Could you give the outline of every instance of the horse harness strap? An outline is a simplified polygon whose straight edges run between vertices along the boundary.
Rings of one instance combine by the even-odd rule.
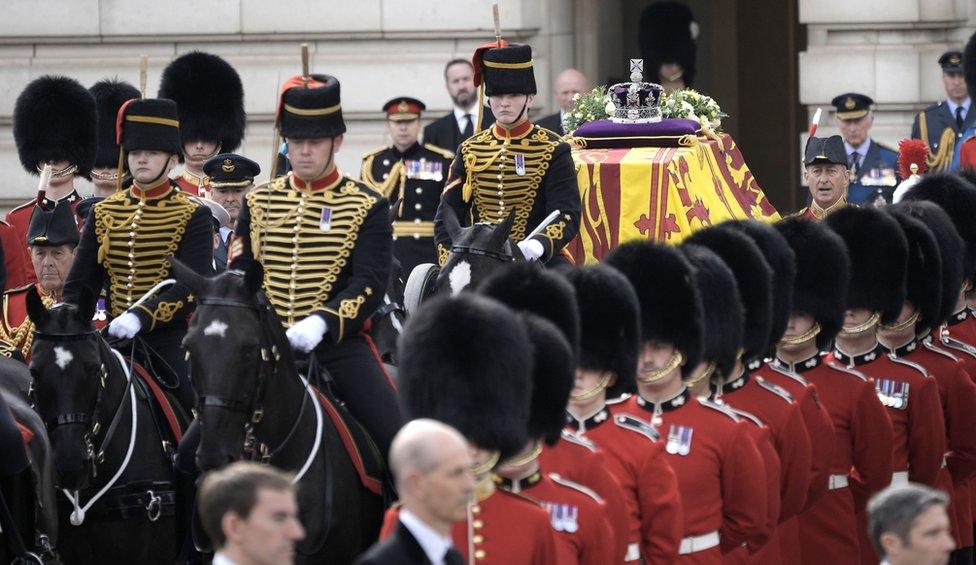
[[[372,317],[375,319],[379,319],[394,312],[399,311],[403,312],[403,307],[396,302],[391,301],[384,304],[376,310]]]
[[[515,261],[514,256],[501,252],[488,250],[466,246],[457,245],[453,245],[451,249],[451,253],[465,253],[473,255],[484,256],[506,263]]]

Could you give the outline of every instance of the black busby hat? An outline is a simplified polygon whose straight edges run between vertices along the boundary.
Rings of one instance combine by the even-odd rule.
[[[939,317],[942,304],[942,283],[941,279],[942,267],[941,253],[934,235],[924,223],[902,210],[896,206],[885,208],[896,220],[902,229],[908,244],[908,257],[906,275],[906,299],[917,309],[919,316],[915,327],[920,331],[931,328],[939,324]]]
[[[585,369],[611,372],[616,375],[616,380],[607,390],[607,397],[614,397],[634,391],[641,332],[640,321],[640,306],[635,290],[627,278],[609,264],[600,264],[578,269],[565,269],[564,274],[575,288],[581,328],[579,366]]]
[[[766,353],[771,333],[773,299],[772,295],[773,271],[765,259],[758,246],[747,236],[734,230],[720,228],[716,226],[694,232],[684,241],[705,246],[714,252],[728,265],[736,280],[746,315],[742,346],[744,350],[743,358],[746,363]]]
[[[738,229],[748,236],[756,243],[773,272],[772,287],[772,323],[770,333],[769,347],[773,348],[785,332],[792,309],[793,291],[796,274],[796,259],[793,251],[783,236],[770,224],[754,220],[740,220],[721,223],[719,227]]]
[[[969,39],[964,49],[962,61],[962,70],[967,88],[970,98],[976,98],[976,34],[973,34]]]
[[[879,313],[881,324],[892,324],[900,314],[906,295],[906,271],[908,256],[908,246],[906,238],[898,223],[890,215],[872,207],[861,208],[850,206],[841,209],[825,218],[825,223],[837,233],[845,242],[851,262],[850,282],[845,309],[862,308]]]
[[[831,103],[835,108],[835,115],[838,120],[848,120],[859,119],[867,115],[870,110],[870,106],[874,103],[873,99],[866,95],[858,93],[849,92],[837,96],[832,99]]]
[[[696,70],[696,46],[697,26],[692,11],[686,5],[676,2],[656,2],[645,9],[641,14],[638,41],[646,68],[650,73],[648,78],[653,82],[658,82],[660,65],[667,63],[675,63],[681,66],[683,70],[682,78],[686,86],[693,86]]]
[[[719,374],[729,377],[742,349],[746,314],[733,272],[717,254],[705,246],[691,243],[680,245],[681,250],[695,269],[695,280],[701,294],[704,313],[703,317],[704,328],[703,360],[714,363]]]
[[[822,351],[828,348],[843,324],[851,268],[850,259],[843,239],[825,225],[792,216],[773,225],[784,237],[795,254],[797,271],[794,287],[792,311],[810,315],[822,327],[817,337],[817,347]]]
[[[27,234],[27,244],[33,246],[57,246],[67,244],[77,245],[79,241],[78,225],[73,211],[69,202],[62,200],[57,203],[52,211],[46,211],[40,206],[35,205],[31,216]]]
[[[167,99],[138,99],[127,102],[120,108],[117,123],[117,139],[125,152],[140,150],[153,150],[178,155],[183,151],[179,133],[180,125],[177,113],[176,103]]]
[[[922,200],[916,201],[901,201],[892,208],[909,215],[924,223],[933,235],[938,246],[941,260],[941,303],[935,326],[944,322],[956,311],[956,307],[963,281],[963,261],[965,245],[948,214],[937,204]]]
[[[540,438],[549,445],[553,445],[560,439],[562,430],[565,425],[565,414],[570,392],[574,386],[576,365],[574,354],[563,333],[554,324],[542,317],[525,311],[521,316],[533,350],[533,379],[530,414],[527,428],[529,438]]]
[[[135,87],[128,83],[117,79],[108,79],[97,82],[88,90],[95,99],[97,110],[97,151],[94,163],[94,168],[116,168],[119,156],[119,148],[116,135],[116,124],[119,108],[128,100],[140,98],[140,92]]]
[[[579,352],[580,340],[580,319],[573,287],[567,280],[553,271],[542,268],[535,262],[513,263],[498,270],[481,281],[476,288],[478,292],[497,300],[516,311],[527,311],[545,318],[554,324],[563,332],[575,355]]]
[[[809,137],[805,149],[804,166],[808,166],[816,164],[841,164],[847,167],[847,156],[842,137],[838,135],[835,135],[824,138],[816,137]]]
[[[965,243],[964,264],[964,278],[971,281],[976,280],[976,224],[973,220],[976,216],[976,187],[961,176],[950,173],[930,173],[922,176],[918,182],[904,194],[903,201],[925,200],[933,202],[938,205],[946,212]]]
[[[415,98],[402,96],[389,99],[383,106],[383,110],[386,114],[388,120],[395,121],[411,121],[419,118],[426,107],[423,102]]]
[[[238,72],[221,57],[208,53],[193,51],[175,59],[163,70],[158,97],[176,101],[179,116],[181,139],[183,143],[200,140],[218,142],[221,149],[226,152],[232,152],[240,146],[246,126],[243,86]]]
[[[489,44],[476,50],[472,62],[476,70],[475,75],[475,86],[479,85],[482,78],[485,85],[485,95],[490,96],[501,94],[536,94],[537,90],[533,68],[533,63],[531,46],[523,44],[508,44],[501,47],[493,47]]]
[[[630,282],[636,291],[640,307],[642,341],[656,341],[673,344],[683,355],[686,363],[681,372],[686,378],[701,361],[703,342],[702,301],[693,277],[693,269],[688,262],[675,248],[655,243],[640,241],[632,241],[620,245],[606,257],[605,262],[620,271]]]
[[[210,188],[237,187],[245,187],[253,184],[255,178],[261,171],[260,166],[252,160],[234,153],[223,153],[208,159],[203,166],[204,173],[210,180]]]
[[[341,108],[340,83],[334,76],[321,74],[313,74],[306,80],[300,75],[292,77],[283,85],[276,116],[280,133],[285,138],[303,139],[324,138],[333,138],[345,133],[346,129]]]
[[[89,176],[96,155],[97,117],[94,98],[82,85],[72,78],[46,75],[31,81],[16,99],[13,115],[13,133],[21,165],[31,174],[39,175],[38,165],[51,161],[66,161],[77,167],[79,176]]]
[[[524,449],[531,400],[533,357],[530,340],[522,322],[512,310],[492,299],[472,293],[463,293],[455,297],[435,297],[409,319],[400,338],[399,349],[402,353],[398,371],[399,395],[406,416],[411,419],[425,417],[436,419],[455,427],[478,448],[500,451],[502,459],[509,457]]]

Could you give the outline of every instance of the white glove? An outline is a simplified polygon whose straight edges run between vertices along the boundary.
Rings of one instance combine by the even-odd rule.
[[[138,316],[130,312],[126,312],[121,315],[110,322],[108,332],[110,336],[123,339],[131,339],[141,330],[142,324]]]
[[[535,239],[529,239],[518,242],[518,246],[527,261],[534,261],[540,258],[544,252],[544,248],[541,242]]]
[[[327,325],[324,319],[320,316],[313,314],[294,324],[286,331],[286,335],[293,349],[303,353],[307,353],[313,350],[322,340],[327,330]]]

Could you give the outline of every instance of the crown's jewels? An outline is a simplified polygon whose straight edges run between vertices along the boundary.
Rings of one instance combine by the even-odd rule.
[[[614,112],[610,119],[615,123],[651,123],[661,121],[661,113],[658,106],[662,95],[664,91],[661,85],[643,81],[643,59],[630,59],[630,76],[631,82],[611,85],[609,92],[614,106]]]

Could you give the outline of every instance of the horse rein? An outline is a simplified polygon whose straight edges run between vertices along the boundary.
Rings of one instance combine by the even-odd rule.
[[[451,254],[459,253],[463,253],[480,256],[484,256],[498,261],[507,263],[516,261],[513,255],[502,252],[487,250],[468,246],[456,245],[452,245],[451,250]]]

